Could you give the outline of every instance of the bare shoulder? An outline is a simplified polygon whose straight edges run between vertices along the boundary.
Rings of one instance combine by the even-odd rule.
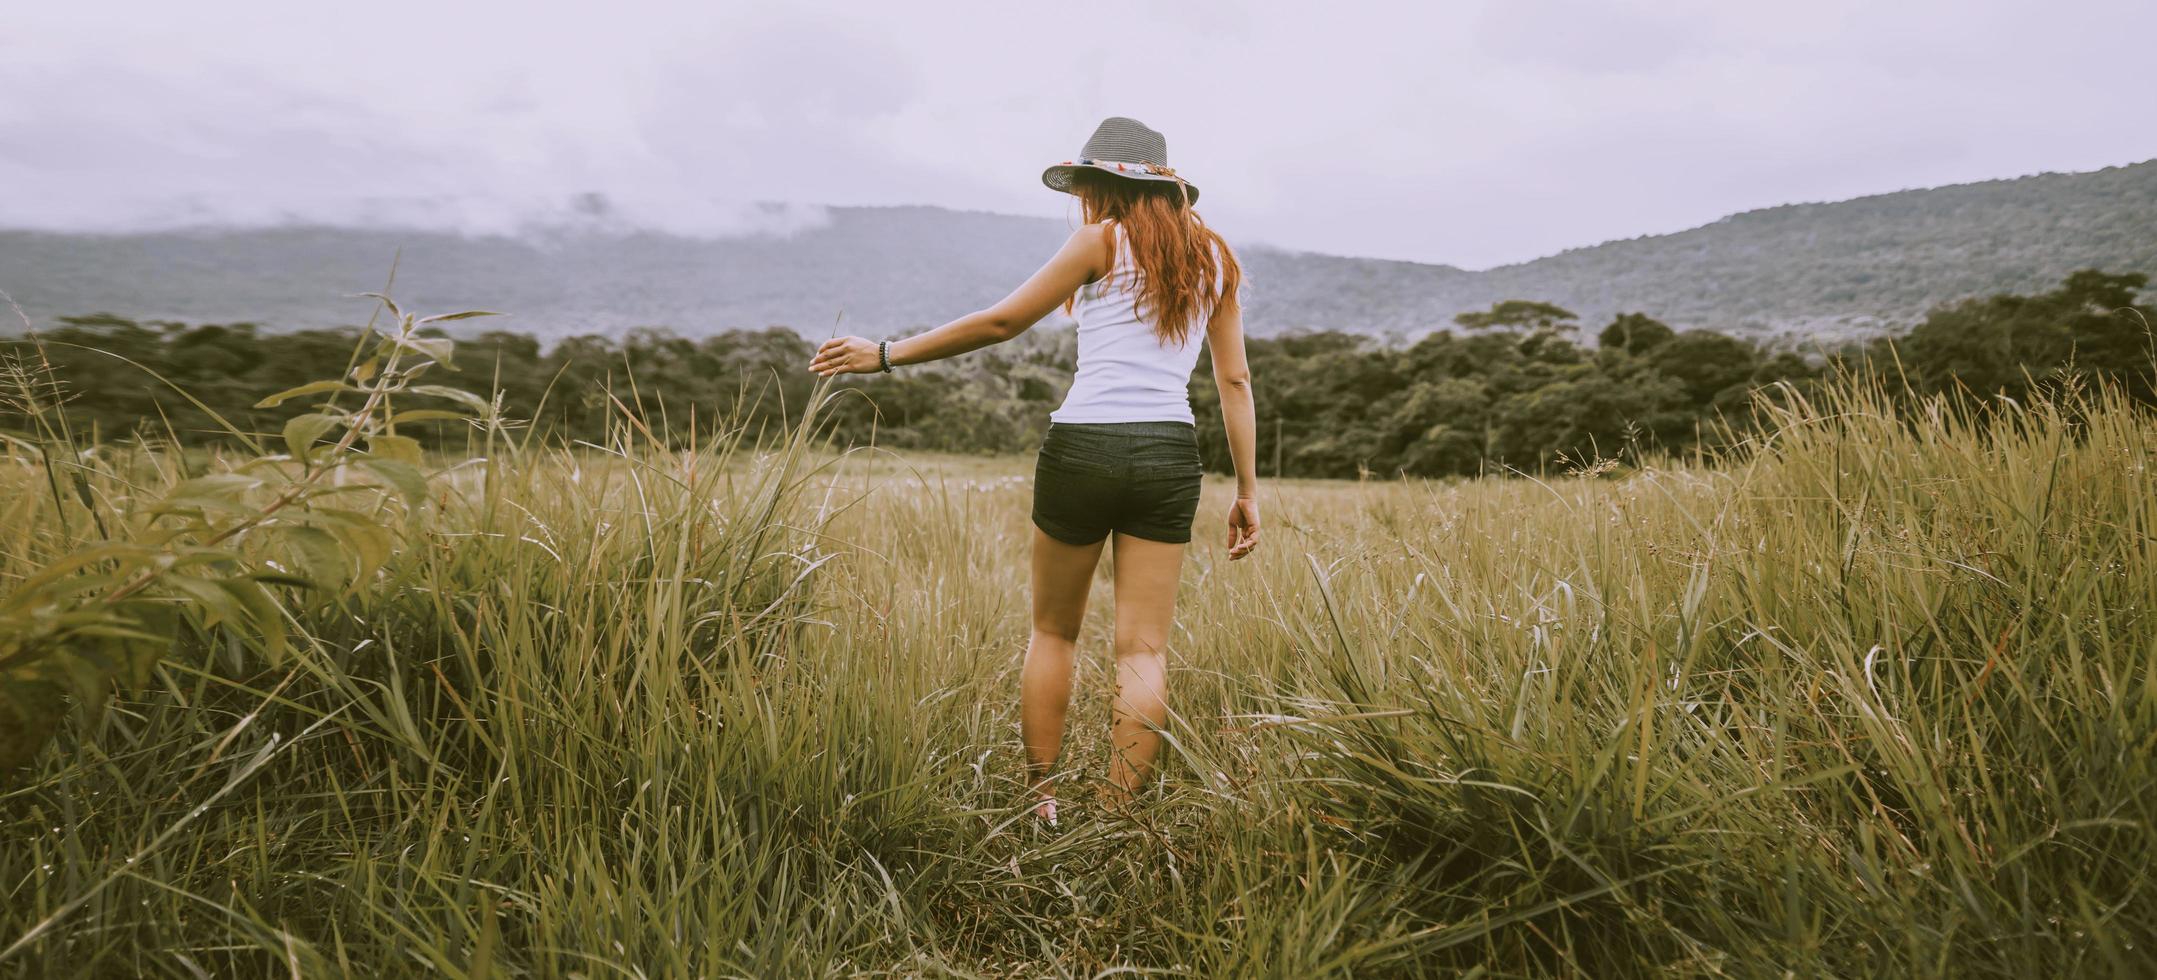
[[[1064,252],[1083,255],[1088,261],[1093,276],[1104,274],[1113,264],[1113,236],[1112,225],[1107,222],[1095,222],[1082,225],[1075,229],[1064,247]]]
[[[1111,223],[1103,221],[1083,224],[1074,231],[1069,241],[1074,244],[1094,247],[1105,251],[1113,245],[1113,235]]]

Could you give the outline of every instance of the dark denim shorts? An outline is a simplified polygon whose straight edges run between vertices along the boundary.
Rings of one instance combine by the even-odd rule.
[[[1192,423],[1159,421],[1119,423],[1051,423],[1037,458],[1032,520],[1044,533],[1067,544],[1087,545],[1101,540],[1112,531],[1154,541],[1188,543],[1201,488],[1202,468]]]

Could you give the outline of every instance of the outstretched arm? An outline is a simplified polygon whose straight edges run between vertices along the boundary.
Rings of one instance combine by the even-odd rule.
[[[915,364],[954,356],[1017,337],[1070,298],[1080,287],[1101,277],[1108,269],[1111,258],[1105,225],[1091,223],[1076,230],[1056,255],[1011,294],[988,309],[968,314],[919,335],[891,342],[888,354],[893,365]],[[874,373],[880,370],[877,342],[858,337],[841,337],[825,341],[811,362],[810,371],[826,376],[847,373]]]
[[[1241,559],[1257,547],[1260,523],[1257,496],[1255,403],[1244,342],[1240,305],[1234,296],[1224,297],[1208,324],[1208,341],[1230,453],[1237,480],[1236,496],[1229,515],[1227,541],[1231,560]]]

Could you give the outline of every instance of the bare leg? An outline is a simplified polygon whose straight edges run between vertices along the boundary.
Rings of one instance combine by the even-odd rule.
[[[1112,758],[1109,773],[1109,798],[1112,803],[1126,802],[1151,775],[1167,719],[1165,651],[1172,622],[1180,569],[1185,546],[1142,539],[1119,533],[1114,536],[1115,642],[1117,687],[1112,709]]]
[[[1061,750],[1072,683],[1073,653],[1082,623],[1094,571],[1106,540],[1081,547],[1060,542],[1035,528],[1032,561],[1032,630],[1021,673],[1021,730],[1029,761],[1030,788],[1046,801],[1051,797],[1049,782]],[[1037,813],[1053,819],[1053,803]]]

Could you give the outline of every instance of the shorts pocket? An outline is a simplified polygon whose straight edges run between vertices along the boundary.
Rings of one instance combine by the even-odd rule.
[[[1132,440],[1122,447],[1125,458],[1136,468],[1153,469],[1177,469],[1200,466],[1200,456],[1195,439],[1189,436],[1150,435]]]
[[[1069,474],[1087,476],[1110,477],[1118,475],[1123,469],[1124,461],[1110,453],[1065,446],[1046,445],[1040,452],[1037,459],[1037,468]]]
[[[1203,476],[1202,462],[1194,447],[1161,446],[1144,448],[1135,452],[1127,461],[1128,468],[1134,478],[1143,480],[1168,479],[1182,480]]]

